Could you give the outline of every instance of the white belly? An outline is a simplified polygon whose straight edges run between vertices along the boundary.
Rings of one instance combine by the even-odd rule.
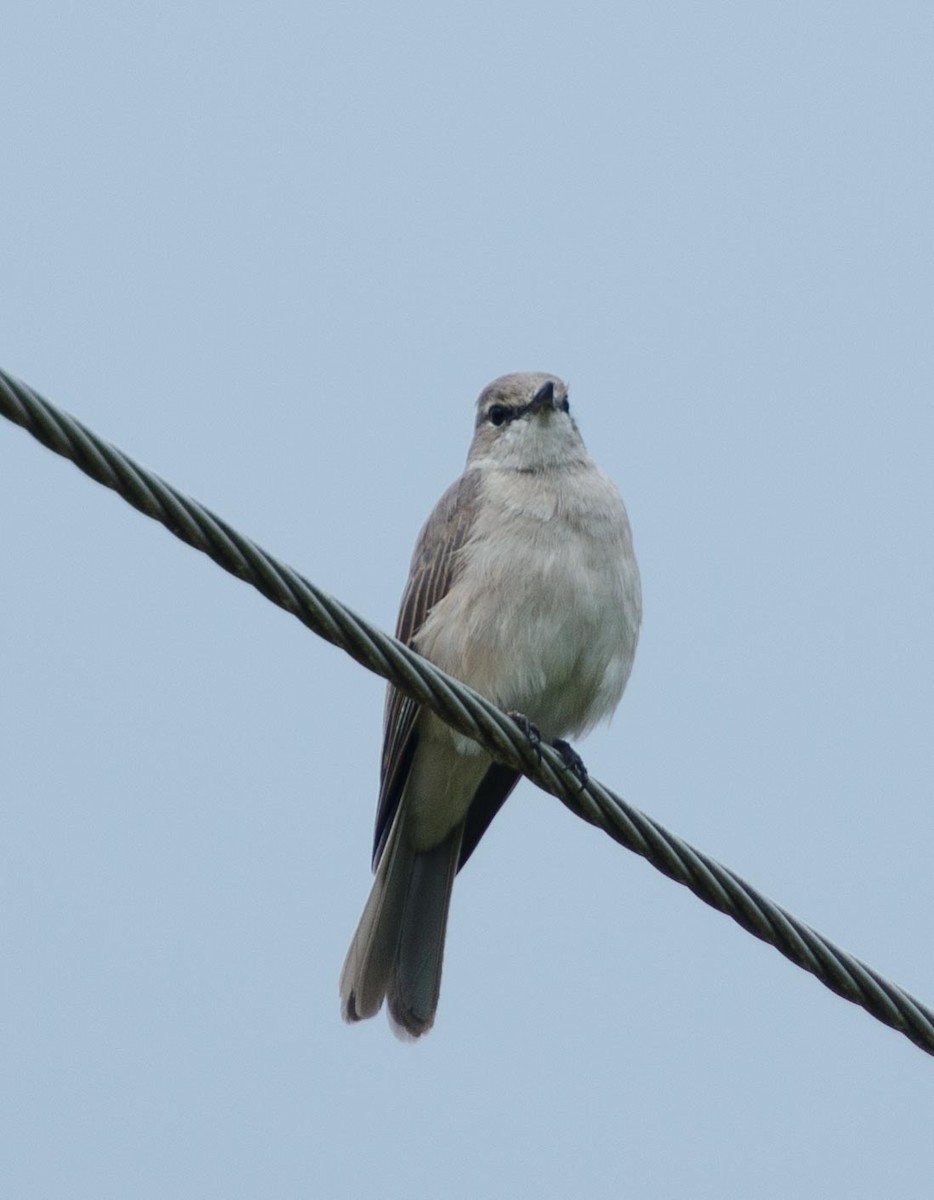
[[[524,713],[548,738],[579,735],[612,713],[622,694],[632,666],[641,615],[640,585],[625,508],[614,486],[593,467],[584,474],[527,474],[499,471],[485,472],[477,525],[463,553],[464,562],[455,585],[434,608],[415,642],[420,651],[447,671],[470,684],[502,708]]]

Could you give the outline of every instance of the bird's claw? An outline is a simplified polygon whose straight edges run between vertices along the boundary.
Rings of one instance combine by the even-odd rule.
[[[550,744],[560,756],[565,768],[575,776],[583,788],[588,781],[589,775],[586,767],[581,757],[568,742],[562,739],[554,739]],[[522,713],[515,711],[511,711],[507,714],[520,728],[540,759],[542,739],[539,729]]]
[[[515,711],[511,711],[507,714],[521,729],[532,747],[536,752],[539,758],[541,757],[541,744],[542,740],[540,732],[536,726],[522,713]]]
[[[565,766],[579,781],[582,787],[587,783],[589,776],[587,769],[581,757],[568,742],[561,739],[554,739],[551,744],[560,756]]]

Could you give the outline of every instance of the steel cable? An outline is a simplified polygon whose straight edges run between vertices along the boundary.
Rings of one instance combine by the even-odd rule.
[[[476,740],[497,760],[519,770],[577,814],[632,851],[820,980],[824,985],[898,1031],[928,1053],[934,1054],[934,1011],[769,900],[733,872],[685,842],[591,777],[583,784],[550,746],[534,747],[518,723],[468,687],[443,673],[408,647],[374,627],[206,509],[136,463],[21,382],[0,369],[0,412],[59,454],[234,575],[247,582],[314,631],[430,709],[458,731]]]

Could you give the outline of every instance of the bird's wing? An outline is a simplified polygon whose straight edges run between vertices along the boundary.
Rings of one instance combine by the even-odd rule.
[[[406,644],[410,645],[432,609],[449,591],[458,574],[462,559],[461,552],[469,537],[474,523],[480,480],[479,471],[469,469],[441,498],[422,530],[414,552],[408,583],[403,596],[395,635]],[[390,685],[386,697],[380,792],[375,828],[373,861],[375,867],[386,843],[394,816],[398,808],[417,744],[416,720],[421,706]]]
[[[463,867],[491,822],[521,778],[521,773],[503,764],[493,763],[482,780],[475,794],[466,818],[457,867],[458,871]]]

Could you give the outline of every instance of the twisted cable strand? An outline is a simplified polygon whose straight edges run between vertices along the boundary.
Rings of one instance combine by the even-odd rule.
[[[192,499],[174,489],[16,379],[0,369],[0,413],[31,432],[45,446],[75,463],[80,469],[240,579],[248,583],[315,632],[431,710],[463,734],[476,740],[498,761],[518,770],[564,803],[574,814],[603,830],[619,844],[645,858],[649,863],[820,980],[825,986],[898,1031],[928,1053],[934,1054],[934,1011],[769,900],[732,871],[695,849],[591,777],[583,786],[549,745],[533,749],[521,727],[482,696],[439,670],[408,647],[378,630]]]

